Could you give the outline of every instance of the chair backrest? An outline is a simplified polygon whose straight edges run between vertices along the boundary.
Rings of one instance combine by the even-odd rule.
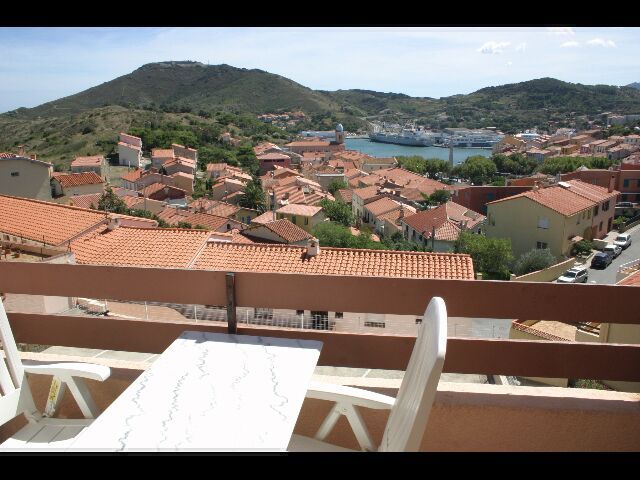
[[[0,357],[0,426],[23,412],[29,416],[37,411],[27,382],[24,381],[25,377],[21,359],[19,355],[17,347],[3,304],[1,297],[0,300],[0,340],[2,348],[4,352],[4,358]]]
[[[435,396],[437,391],[437,387],[444,363],[447,338],[447,313],[445,303],[441,297],[433,297],[426,309],[412,353],[397,396],[389,417],[379,451],[418,451],[421,443]]]

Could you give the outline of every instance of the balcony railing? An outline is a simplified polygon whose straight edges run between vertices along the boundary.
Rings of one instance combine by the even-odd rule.
[[[431,296],[444,297],[450,317],[493,318],[602,323],[640,324],[638,290],[627,286],[556,284],[515,282],[413,279],[236,272],[233,288],[228,290],[227,272],[151,268],[2,262],[0,266],[0,292],[24,294],[207,305],[223,305],[280,309],[374,313],[421,316]],[[449,338],[444,372],[514,376],[640,381],[640,345],[518,340]],[[156,353],[160,353],[184,330],[223,332],[228,328],[220,323],[138,320],[103,317],[17,313],[9,312],[9,318],[17,341],[23,343]],[[410,335],[370,334],[247,326],[239,323],[237,333],[318,340],[325,342],[318,365],[405,370],[416,338]]]

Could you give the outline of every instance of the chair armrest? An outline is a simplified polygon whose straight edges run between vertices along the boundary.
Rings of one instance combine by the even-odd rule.
[[[385,395],[358,388],[319,382],[310,382],[307,391],[306,397],[311,398],[337,402],[338,403],[345,403],[357,406],[374,409],[391,409],[395,401],[395,398]]]
[[[33,374],[39,374],[57,376],[62,378],[69,377],[78,377],[101,381],[108,379],[110,375],[110,368],[106,366],[86,363],[44,363],[32,364],[27,361],[23,361],[24,371]]]

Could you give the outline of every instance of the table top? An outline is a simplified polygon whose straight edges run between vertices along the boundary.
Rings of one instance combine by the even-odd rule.
[[[72,444],[70,450],[143,451],[235,451],[286,451],[322,346],[322,342],[291,339],[208,333],[188,331],[184,333],[93,422]]]

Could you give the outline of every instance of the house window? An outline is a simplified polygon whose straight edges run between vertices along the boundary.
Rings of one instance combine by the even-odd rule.
[[[603,211],[607,211],[609,210],[610,202],[611,201],[608,201],[602,204],[602,209]]]
[[[20,172],[11,172],[11,176],[14,177],[16,177],[20,175]]]
[[[547,229],[549,228],[549,222],[548,218],[539,218],[538,223],[538,228]]]
[[[231,224],[229,223],[227,223],[227,227],[226,225],[227,230],[231,230]]]
[[[365,321],[364,324],[365,327],[384,328],[385,328],[385,323],[383,322],[377,322]]]
[[[306,217],[304,219],[304,225],[308,225],[309,223],[309,219],[310,218]]]
[[[625,179],[623,182],[623,187],[629,187],[629,179]]]
[[[548,248],[548,244],[545,242],[536,242],[536,248],[539,249],[546,249]]]
[[[254,318],[271,319],[273,318],[273,309],[267,308],[255,308],[254,314]]]
[[[640,179],[637,179],[637,187],[640,187]]]
[[[292,221],[291,219],[292,223],[293,223],[297,225],[297,220],[296,216],[292,216]]]
[[[335,315],[335,319],[343,319],[343,312],[336,312]]]
[[[594,207],[594,211],[593,215],[594,217],[598,215],[599,209],[599,205],[597,205]]]
[[[312,327],[310,328],[321,330],[329,330],[328,315],[328,311],[311,311],[311,315],[312,321],[311,320]]]
[[[601,232],[603,228],[603,222],[601,221],[599,225],[599,231]]]
[[[296,315],[304,315],[304,310],[296,310]]]
[[[3,234],[3,239],[7,241],[9,240],[9,235],[5,234]]]

